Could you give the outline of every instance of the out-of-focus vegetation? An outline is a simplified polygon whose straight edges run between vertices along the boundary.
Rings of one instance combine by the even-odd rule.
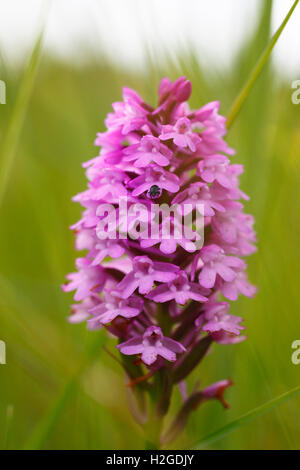
[[[186,75],[193,83],[192,107],[198,107],[211,100],[220,99],[222,114],[226,113],[268,40],[270,25],[270,2],[266,1],[256,32],[243,47],[235,62],[225,70],[207,70],[198,63],[192,52],[179,54],[176,64],[166,58],[163,66],[152,61],[144,73],[117,69],[101,57],[93,57],[82,66],[64,63],[44,55],[39,69],[1,208],[0,255],[0,338],[7,344],[7,365],[0,365],[0,448],[97,449],[132,449],[143,447],[143,439],[127,408],[124,380],[120,366],[103,350],[103,344],[113,350],[115,341],[106,338],[105,332],[87,332],[84,325],[71,325],[66,321],[72,297],[61,292],[60,287],[66,273],[73,270],[75,257],[72,234],[67,227],[79,218],[80,207],[70,201],[71,196],[84,189],[86,182],[81,163],[96,155],[97,149],[92,145],[96,132],[104,129],[103,121],[113,101],[120,99],[122,85],[133,87],[154,105],[157,86],[161,77]],[[233,346],[215,345],[211,354],[193,375],[192,381],[199,380],[205,385],[230,376],[235,384],[227,395],[232,408],[225,412],[218,403],[207,403],[194,414],[185,433],[173,446],[184,448],[196,443],[201,437],[255,407],[299,384],[300,368],[291,363],[291,343],[300,337],[299,267],[300,263],[299,235],[300,231],[300,107],[291,103],[291,80],[283,82],[270,63],[261,76],[228,136],[229,143],[238,150],[232,161],[245,164],[242,187],[252,197],[246,209],[255,215],[258,235],[258,251],[249,262],[250,279],[260,288],[255,300],[241,299],[232,306],[232,312],[245,318],[248,338],[246,342]],[[300,398],[295,399],[215,443],[213,449],[300,449]],[[22,78],[20,71],[6,68],[2,61],[1,78],[7,84],[7,104],[0,107],[0,146],[4,139],[8,122]],[[6,157],[1,153],[1,166]]]

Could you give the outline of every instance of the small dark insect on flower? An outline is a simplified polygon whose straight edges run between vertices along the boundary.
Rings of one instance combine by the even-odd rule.
[[[148,192],[148,196],[152,199],[156,199],[160,197],[162,192],[162,191],[160,187],[156,185],[152,185]]]

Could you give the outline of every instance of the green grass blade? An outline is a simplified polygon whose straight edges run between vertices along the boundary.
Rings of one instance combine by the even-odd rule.
[[[291,399],[300,394],[300,386],[299,386],[279,396],[256,408],[243,415],[239,418],[226,425],[202,438],[194,448],[196,450],[201,449],[221,439],[234,431],[266,413],[287,401]]]
[[[7,127],[5,134],[3,138],[0,153],[0,207],[1,207],[12,167],[26,112],[35,80],[42,47],[43,32],[39,35],[32,52],[29,61],[24,73],[19,90]]]
[[[76,379],[71,379],[64,388],[58,396],[50,410],[45,417],[38,425],[29,439],[24,446],[24,450],[38,450],[42,449],[45,443],[55,427],[55,426],[67,405],[72,398],[76,389]]]
[[[232,126],[243,105],[256,81],[260,75],[274,48],[285,27],[286,26],[296,7],[300,0],[295,0],[295,1],[284,20],[272,38],[269,44],[263,53],[251,74],[249,79],[240,93],[233,104],[228,114],[227,119],[227,127],[228,129]]]
[[[42,449],[53,431],[60,418],[72,399],[77,389],[80,380],[83,374],[96,358],[95,353],[97,351],[103,352],[103,346],[107,340],[102,334],[93,342],[88,351],[86,357],[85,357],[75,373],[67,382],[62,391],[59,393],[54,402],[45,416],[37,425],[33,432],[23,447],[24,450],[38,450]]]
[[[13,405],[9,405],[7,406],[6,415],[6,419],[4,437],[4,443],[3,448],[4,450],[8,450],[9,449],[10,437],[11,432],[12,424],[14,413],[14,409]]]

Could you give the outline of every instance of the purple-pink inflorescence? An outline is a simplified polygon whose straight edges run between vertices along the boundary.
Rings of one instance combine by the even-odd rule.
[[[184,380],[202,359],[213,341],[222,344],[236,343],[244,339],[240,334],[244,327],[240,325],[241,318],[228,314],[230,304],[224,299],[236,300],[240,294],[252,297],[256,290],[247,280],[244,257],[254,252],[255,233],[253,229],[253,217],[244,213],[242,203],[238,200],[248,198],[239,188],[239,176],[243,170],[242,165],[232,164],[228,156],[235,154],[223,139],[226,133],[226,119],[219,114],[219,102],[212,102],[197,110],[190,110],[187,102],[191,93],[191,84],[184,76],[172,83],[167,77],[160,82],[158,107],[154,109],[133,90],[124,87],[122,102],[113,103],[113,112],[108,114],[105,123],[108,130],[97,135],[95,144],[101,147],[99,156],[84,164],[89,182],[87,190],[73,198],[84,207],[82,219],[71,228],[75,231],[77,250],[87,250],[86,256],[77,259],[77,272],[67,276],[70,282],[63,286],[64,291],[75,290],[74,300],[80,302],[73,306],[70,321],[75,323],[86,320],[89,328],[97,329],[103,326],[118,339],[118,349],[121,353],[124,366],[133,383],[139,383],[140,376],[150,383],[156,373],[164,372],[169,378],[168,384],[179,384],[181,391],[185,389]],[[120,198],[127,198],[127,206],[142,202],[149,212],[152,204],[170,204],[201,203],[203,208],[204,230],[204,246],[197,248],[197,237],[164,239],[161,228],[155,237],[122,237],[119,232],[115,238],[102,239],[98,235],[99,224],[103,219],[103,213],[98,211],[99,205],[108,204],[115,208],[123,231],[125,220],[120,210]],[[218,398],[224,403],[223,392],[232,382],[224,380],[198,392],[198,403],[211,398]],[[190,397],[183,392],[185,404],[195,396],[195,388]],[[168,222],[175,225],[174,216],[168,214]],[[135,223],[134,217],[129,215],[127,223]]]

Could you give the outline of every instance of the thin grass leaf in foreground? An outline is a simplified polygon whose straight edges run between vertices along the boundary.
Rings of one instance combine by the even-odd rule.
[[[4,137],[2,143],[0,153],[1,160],[0,173],[0,207],[1,207],[6,189],[10,173],[13,163],[24,120],[30,98],[34,83],[41,53],[42,47],[43,31],[37,39],[27,66],[23,75],[19,90]]]
[[[256,408],[243,415],[239,418],[224,426],[202,438],[194,448],[192,449],[199,450],[210,445],[226,436],[236,430],[257,418],[265,414],[280,405],[300,394],[300,386],[299,386],[279,396]]]
[[[61,392],[59,392],[52,406],[46,414],[44,418],[39,422],[23,448],[25,450],[38,450],[42,449],[56,426],[75,393],[81,378],[83,374],[96,358],[99,358],[99,353],[96,357],[96,351],[100,352],[104,349],[102,347],[105,343],[106,339],[102,334],[92,343],[86,357],[79,366],[77,370],[71,378],[67,382]]]
[[[274,48],[285,27],[286,26],[296,7],[300,0],[295,0],[295,1],[282,23],[272,38],[269,44],[259,60],[252,73],[251,74],[249,79],[233,104],[233,105],[229,112],[227,119],[227,128],[229,129],[232,125],[240,111],[250,92],[256,81],[260,75]]]

